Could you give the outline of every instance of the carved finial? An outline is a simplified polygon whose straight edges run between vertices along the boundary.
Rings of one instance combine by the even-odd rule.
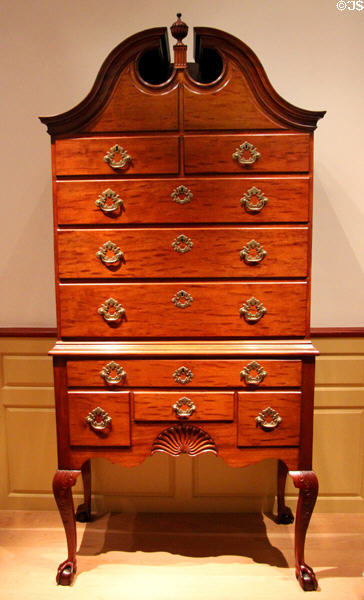
[[[174,65],[176,69],[185,69],[187,62],[187,46],[181,41],[186,37],[188,33],[188,25],[181,20],[181,13],[177,13],[177,21],[172,24],[171,29],[172,36],[177,40],[177,44],[174,45]]]
[[[187,36],[188,32],[188,28],[187,24],[182,21],[181,18],[181,13],[177,13],[177,21],[172,24],[171,29],[172,36],[176,39],[177,39],[177,44],[179,45],[183,45],[182,40]]]

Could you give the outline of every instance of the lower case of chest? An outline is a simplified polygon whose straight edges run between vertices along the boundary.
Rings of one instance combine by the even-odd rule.
[[[79,391],[69,392],[64,406],[57,410],[64,418],[58,421],[58,443],[59,469],[79,469],[85,461],[93,457],[102,457],[125,466],[133,466],[139,464],[149,456],[162,452],[174,457],[184,454],[194,457],[207,452],[220,457],[229,465],[239,467],[270,458],[282,459],[290,469],[311,468],[311,452],[305,452],[306,445],[301,443],[301,408],[302,400],[300,391],[239,392],[229,391],[186,391],[185,395],[175,391],[137,390],[110,393]]]

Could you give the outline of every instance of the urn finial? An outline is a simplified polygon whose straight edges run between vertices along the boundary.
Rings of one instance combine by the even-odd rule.
[[[182,13],[177,13],[177,20],[172,24],[171,29],[172,36],[176,39],[177,39],[177,43],[178,45],[182,45],[182,40],[187,36],[188,32],[188,25],[181,20]]]
[[[181,41],[186,37],[188,33],[188,25],[181,20],[182,13],[177,13],[177,20],[172,24],[171,28],[171,33],[173,37],[177,40],[177,43],[173,46],[174,50],[174,65],[176,69],[185,69],[187,64],[187,46]]]

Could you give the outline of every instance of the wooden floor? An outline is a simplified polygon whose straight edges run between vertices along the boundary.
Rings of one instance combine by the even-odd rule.
[[[0,599],[38,600],[60,598],[83,600],[272,600],[295,600],[306,595],[296,584],[293,567],[293,526],[276,525],[270,516],[242,514],[140,514],[104,515],[87,524],[78,524],[78,575],[73,586],[68,588],[55,585],[56,566],[66,558],[65,538],[58,514],[53,512],[0,511]],[[364,600],[364,515],[345,514],[337,515],[319,513],[313,516],[306,546],[306,561],[314,567],[319,583],[318,600]],[[316,593],[308,592],[310,599]]]

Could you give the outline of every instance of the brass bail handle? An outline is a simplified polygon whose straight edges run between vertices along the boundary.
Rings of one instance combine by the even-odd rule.
[[[253,324],[257,322],[263,317],[267,310],[264,306],[259,300],[254,297],[252,297],[246,301],[240,309],[240,313],[244,318],[246,322]]]
[[[232,156],[233,159],[237,161],[239,165],[244,166],[249,166],[255,163],[261,156],[256,147],[252,144],[246,141],[244,141],[235,151]]]
[[[95,205],[106,214],[113,213],[119,209],[123,209],[124,205],[123,206],[123,201],[117,193],[112,190],[113,189],[108,188],[103,192],[99,196],[97,200],[95,201]]]
[[[282,422],[282,418],[279,413],[270,407],[266,407],[255,419],[257,428],[259,426],[265,431],[271,431],[278,427],[281,422]]]
[[[103,431],[112,424],[112,418],[100,407],[96,407],[86,416],[85,420],[95,432]]]
[[[178,417],[183,418],[189,418],[193,413],[196,409],[196,407],[192,400],[186,397],[182,397],[173,405],[173,409],[174,409]]]
[[[115,385],[122,382],[126,376],[126,371],[120,365],[113,361],[112,361],[105,365],[100,373],[101,378],[103,378],[106,383],[110,385]]]
[[[116,170],[123,169],[127,168],[131,164],[132,158],[124,148],[118,144],[116,144],[108,150],[104,157],[104,161],[111,167]],[[116,157],[117,154],[120,157],[119,160]]]
[[[244,379],[246,384],[251,385],[258,385],[263,382],[264,378],[267,376],[267,372],[264,369],[257,361],[252,361],[244,367],[240,373],[241,378]]]
[[[108,265],[112,265],[123,261],[124,255],[120,248],[114,243],[109,240],[102,245],[96,253],[96,257],[100,259],[103,264]]]
[[[110,322],[114,322],[118,320],[125,314],[125,310],[118,301],[112,298],[109,298],[99,307],[97,312],[103,317],[105,321]]]

